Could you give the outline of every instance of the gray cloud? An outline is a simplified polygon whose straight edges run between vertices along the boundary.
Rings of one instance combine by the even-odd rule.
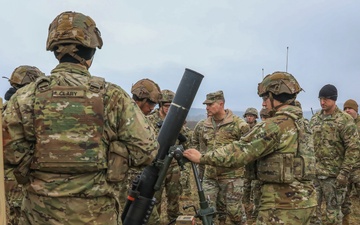
[[[262,67],[266,74],[286,69],[286,47],[289,47],[288,71],[296,77],[305,91],[298,96],[304,109],[319,108],[317,97],[319,89],[328,82],[337,86],[339,93],[338,104],[350,98],[360,101],[360,92],[358,79],[360,46],[360,32],[358,28],[360,1],[314,1],[310,0],[298,1],[275,0],[271,1],[254,0],[250,1],[222,1],[208,0],[175,2],[171,1],[133,1],[129,2],[88,0],[85,5],[82,1],[49,1],[45,0],[31,1],[9,1],[3,5],[3,10],[0,16],[0,23],[2,30],[2,49],[0,53],[1,76],[9,76],[16,66],[27,64],[36,66],[48,74],[58,64],[51,52],[46,52],[45,47],[48,26],[55,16],[66,10],[79,11],[92,17],[101,31],[104,41],[103,49],[97,51],[94,63],[90,70],[94,75],[103,76],[109,81],[114,82],[130,92],[131,85],[141,78],[148,77],[156,81],[162,88],[175,90],[186,67],[197,71],[205,76],[193,104],[194,107],[203,107],[202,102],[208,92],[223,90],[226,98],[226,106],[232,109],[243,110],[251,106],[261,109],[261,100],[256,94],[257,83],[262,80]],[[10,85],[3,78],[0,83],[0,94],[2,97]]]

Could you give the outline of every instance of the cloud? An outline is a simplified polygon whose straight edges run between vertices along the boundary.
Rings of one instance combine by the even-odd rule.
[[[360,91],[358,87],[358,80],[360,45],[360,32],[355,24],[360,20],[359,10],[360,2],[354,0],[344,2],[332,0],[326,1],[291,1],[283,0],[265,1],[261,0],[245,1],[186,0],[181,2],[165,1],[133,1],[129,2],[88,0],[85,5],[82,1],[52,1],[44,0],[32,1],[20,0],[15,2],[8,1],[3,7],[3,11],[0,15],[0,25],[3,31],[2,40],[3,45],[0,54],[1,75],[9,76],[16,66],[27,64],[36,66],[48,74],[58,64],[51,52],[45,52],[45,46],[48,26],[57,14],[66,10],[79,11],[92,17],[96,22],[102,34],[104,45],[102,49],[97,51],[90,72],[122,86],[128,92],[132,84],[145,77],[155,80],[161,87],[176,90],[185,68],[196,70],[205,76],[192,106],[203,107],[202,102],[207,93],[222,89],[226,96],[226,106],[235,110],[243,110],[251,106],[261,109],[261,101],[256,92],[257,84],[261,79],[264,71],[264,75],[280,70],[287,70],[295,76],[305,91],[298,95],[304,109],[318,108],[317,93],[324,84],[332,83],[338,87],[339,93],[338,103],[345,102],[349,97],[359,101]],[[10,85],[3,79],[0,83],[0,94],[2,97]]]

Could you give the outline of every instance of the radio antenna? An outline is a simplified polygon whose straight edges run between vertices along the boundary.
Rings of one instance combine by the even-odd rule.
[[[264,79],[264,68],[262,68],[262,79]]]
[[[287,47],[286,60],[286,73],[288,70],[288,59],[289,47]]]

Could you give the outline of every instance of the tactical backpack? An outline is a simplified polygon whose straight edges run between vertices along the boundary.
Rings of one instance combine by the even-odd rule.
[[[314,180],[316,173],[315,163],[316,164],[312,134],[308,121],[292,113],[286,111],[281,113],[288,116],[293,120],[297,130],[298,130],[298,148],[295,154],[289,153],[279,153],[271,154],[263,159],[259,160],[257,166],[257,175],[258,179],[265,182],[276,183],[292,183],[295,179],[300,180]]]
[[[103,96],[105,92],[105,79],[98,77],[91,77],[87,85],[79,86],[68,86],[50,85],[50,81],[47,76],[37,81],[37,90],[35,94],[34,115],[35,131],[37,141],[32,162],[30,168],[36,170],[57,173],[81,173],[98,171],[107,168],[107,149],[103,141],[104,109]]]

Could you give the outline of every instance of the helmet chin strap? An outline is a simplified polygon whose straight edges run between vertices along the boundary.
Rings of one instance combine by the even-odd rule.
[[[57,50],[55,51],[59,53],[56,57],[59,61],[65,54],[68,54],[80,62],[80,64],[85,66],[88,70],[89,68],[91,63],[88,63],[86,60],[75,53],[76,52],[78,51],[75,44],[72,44],[68,45],[59,45]]]
[[[270,111],[269,109],[269,114],[272,118],[273,117],[280,107],[284,106],[285,105],[289,105],[293,102],[295,101],[296,97],[293,98],[288,100],[283,103],[280,103],[282,104],[276,106],[275,108],[274,104],[274,100],[272,92],[269,92],[269,98],[271,103],[271,107],[272,107]]]

